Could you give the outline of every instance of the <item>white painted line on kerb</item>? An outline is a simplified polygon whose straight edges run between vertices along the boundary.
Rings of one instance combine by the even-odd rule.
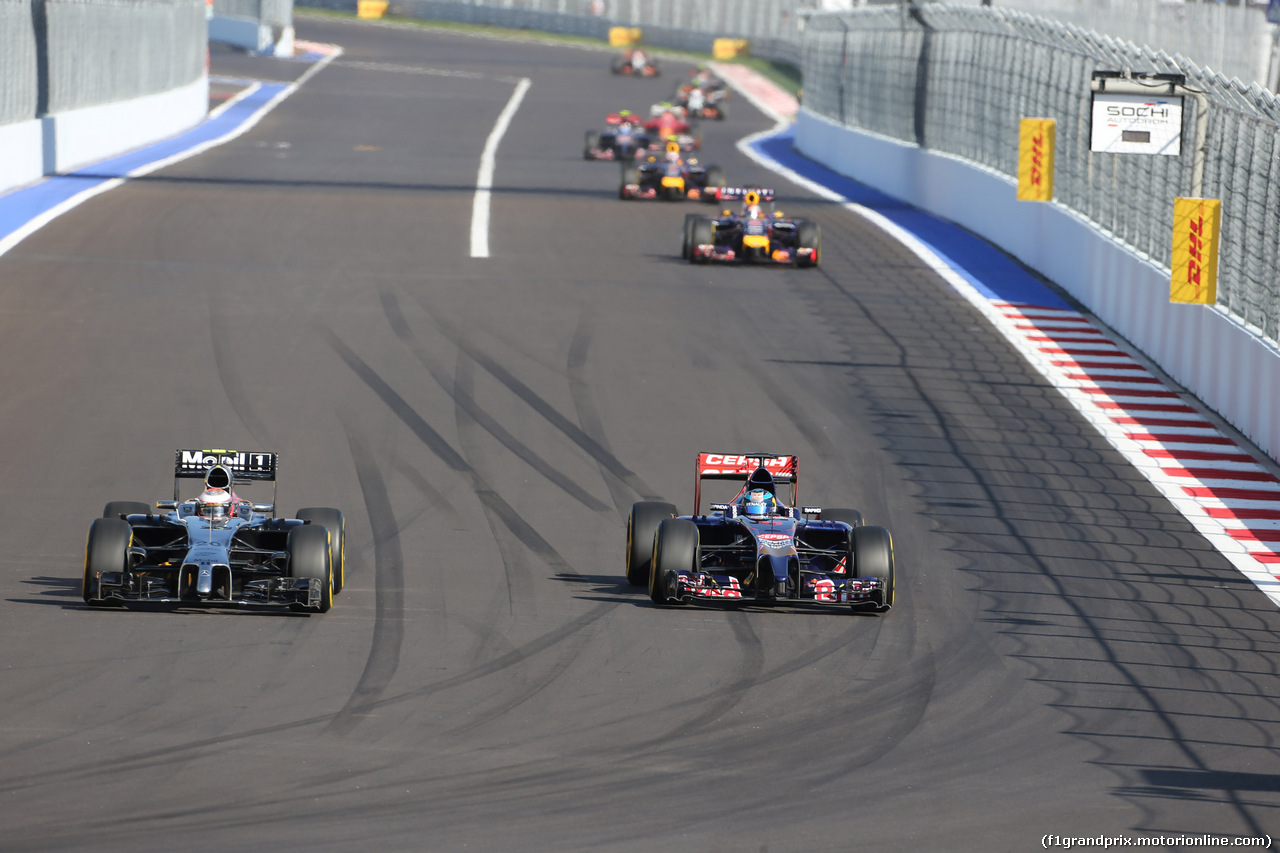
[[[491,188],[494,174],[496,153],[501,140],[531,83],[530,78],[521,78],[506,106],[498,118],[483,150],[477,180],[471,229],[471,258],[489,258],[489,221]]]

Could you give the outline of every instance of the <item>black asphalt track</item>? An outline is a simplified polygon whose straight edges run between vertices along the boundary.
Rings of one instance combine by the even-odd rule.
[[[1279,829],[1280,615],[961,300],[901,247],[836,207],[779,184],[782,208],[822,222],[825,254],[820,270],[689,266],[678,255],[683,205],[618,201],[616,165],[581,161],[582,133],[617,108],[641,109],[667,94],[672,81],[612,78],[604,52],[300,17],[299,37],[342,44],[347,51],[240,139],[88,201],[0,258],[0,477],[4,515],[0,564],[0,850],[1024,851],[1041,848],[1042,836],[1254,835]],[[326,616],[234,611],[86,609],[79,600],[84,534],[107,500],[167,498],[174,447],[270,449],[281,453],[280,511],[332,504],[348,518],[347,587]],[[634,500],[662,497],[689,512],[698,450],[797,453],[803,502],[856,507],[894,532],[900,576],[897,608],[883,617],[836,610],[657,608],[622,578],[626,511]],[[533,83],[497,155],[490,259],[469,258],[471,200],[484,139],[522,75]],[[738,99],[729,120],[707,126],[707,155],[734,181],[776,183],[731,144],[768,123]],[[265,79],[289,79],[301,66],[247,57]]]

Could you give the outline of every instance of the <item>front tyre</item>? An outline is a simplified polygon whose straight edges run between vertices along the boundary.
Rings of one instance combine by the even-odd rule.
[[[333,581],[333,591],[335,595],[341,592],[345,583],[345,521],[342,513],[336,509],[324,507],[299,508],[295,517],[324,527],[329,535],[330,564]]]
[[[895,572],[893,548],[891,535],[886,528],[878,526],[862,526],[853,530],[854,577],[875,577],[881,581],[883,588],[883,597],[877,609],[882,612],[891,609],[894,603],[895,591]]]
[[[654,537],[660,522],[676,515],[676,507],[672,504],[661,502],[639,502],[634,504],[628,517],[627,536],[626,577],[629,583],[634,586],[642,586],[648,583],[651,570]]]
[[[127,569],[128,549],[132,543],[132,529],[128,522],[118,517],[112,518],[105,517],[93,520],[88,533],[82,588],[83,599],[89,606],[108,606],[112,601],[101,598],[101,576],[105,573],[122,573]]]
[[[327,529],[320,525],[309,524],[292,527],[289,532],[286,547],[289,557],[288,576],[292,578],[319,578],[321,587],[321,598],[317,610],[321,613],[329,612],[333,602],[333,579],[330,560],[330,538]]]
[[[649,596],[655,605],[682,604],[673,594],[676,589],[676,578],[680,571],[694,571],[698,566],[698,527],[690,519],[670,518],[662,521],[658,526],[654,539],[652,568],[649,581]]]

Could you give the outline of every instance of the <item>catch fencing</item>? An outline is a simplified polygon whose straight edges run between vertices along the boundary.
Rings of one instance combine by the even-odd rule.
[[[213,15],[252,20],[266,25],[276,32],[292,25],[293,0],[213,0]]]
[[[36,41],[31,0],[0,0],[0,125],[10,124],[35,118],[38,96],[38,80],[36,70]]]
[[[204,72],[206,56],[206,13],[204,0],[0,0],[0,125],[171,90],[197,80]]]
[[[1168,269],[1171,264],[1174,198],[1190,196],[1199,179],[1200,195],[1223,202],[1217,304],[1274,342],[1280,339],[1280,101],[1271,92],[1204,70],[1188,59],[1009,9],[924,3],[913,10],[868,7],[847,13],[812,16],[804,33],[805,106],[813,112],[855,128],[966,159],[1016,179],[1019,121],[1026,116],[1056,119],[1055,199],[1144,257]],[[1095,70],[1185,74],[1187,88],[1204,94],[1207,125],[1202,179],[1194,173],[1198,98],[1185,98],[1182,153],[1178,156],[1096,153],[1090,151],[1090,79]]]

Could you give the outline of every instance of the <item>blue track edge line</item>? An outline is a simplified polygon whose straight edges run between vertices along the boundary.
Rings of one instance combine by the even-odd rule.
[[[191,129],[172,137],[90,165],[66,174],[49,176],[35,184],[13,190],[0,196],[0,241],[9,236],[32,220],[73,198],[110,180],[127,178],[132,172],[206,143],[215,141],[238,129],[289,85],[284,83],[263,83],[258,90],[233,104],[216,117],[206,119]]]
[[[901,201],[838,173],[794,150],[794,125],[773,134],[756,140],[750,144],[757,153],[844,197],[846,201],[872,210],[912,234],[984,296],[994,301],[1064,310],[1077,310],[1033,274],[995,246],[957,224],[912,207]]]

